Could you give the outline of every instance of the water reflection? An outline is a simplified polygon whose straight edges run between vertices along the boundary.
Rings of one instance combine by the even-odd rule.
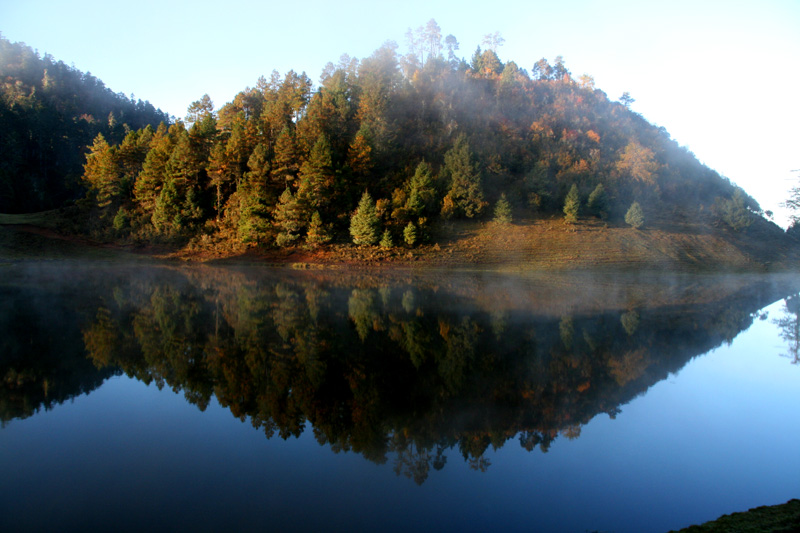
[[[557,438],[578,439],[583,425],[602,412],[615,418],[626,403],[694,358],[730,340],[751,325],[762,307],[792,291],[791,279],[774,277],[694,278],[579,279],[574,277],[432,276],[411,274],[351,275],[344,273],[281,273],[208,268],[115,270],[76,270],[67,282],[62,273],[11,271],[4,284],[0,325],[2,340],[0,411],[4,423],[98,387],[106,377],[118,372],[178,392],[203,411],[214,396],[230,413],[262,430],[267,438],[299,436],[309,424],[317,441],[336,452],[353,451],[376,463],[392,462],[395,472],[420,483],[458,456],[476,470],[491,468],[485,452],[514,440],[525,449],[546,452]],[[785,317],[777,321],[797,362],[799,297],[787,297]]]
[[[780,337],[786,344],[787,353],[783,354],[790,359],[793,364],[800,364],[800,294],[794,294],[784,299],[783,316],[773,321],[780,328]]]

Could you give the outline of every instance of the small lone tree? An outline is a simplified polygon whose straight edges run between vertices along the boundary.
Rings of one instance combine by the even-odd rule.
[[[512,221],[512,214],[511,207],[504,193],[503,193],[498,201],[497,201],[494,212],[494,222],[500,224],[510,224]]]
[[[568,193],[565,200],[563,211],[565,215],[565,221],[571,224],[577,222],[580,210],[580,195],[576,184],[573,184]]]
[[[392,236],[388,228],[384,232],[380,241],[379,246],[384,249],[389,249],[394,246]]]
[[[625,216],[625,222],[629,225],[636,229],[638,229],[643,226],[644,222],[644,214],[641,207],[638,202],[634,201],[627,212]]]
[[[374,245],[378,240],[380,222],[377,216],[375,204],[368,192],[366,190],[359,203],[358,207],[351,218],[350,231],[354,243],[358,245]]]
[[[415,225],[411,221],[405,228],[403,233],[405,242],[410,246],[412,246],[416,243],[417,239],[417,233]]]

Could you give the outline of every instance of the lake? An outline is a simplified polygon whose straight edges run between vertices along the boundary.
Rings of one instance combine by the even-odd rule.
[[[761,505],[774,505],[800,496],[800,296],[800,278],[786,275],[567,275],[392,271],[300,271],[239,267],[154,267],[50,262],[0,265],[0,473],[0,531],[164,530],[385,531],[669,531]]]

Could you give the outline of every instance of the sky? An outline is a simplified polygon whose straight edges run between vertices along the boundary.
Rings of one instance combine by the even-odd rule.
[[[631,107],[653,124],[664,127],[679,144],[687,147],[704,163],[746,190],[785,227],[788,213],[779,205],[800,181],[800,142],[800,0],[680,0],[662,1],[638,0],[460,1],[410,0],[395,3],[363,0],[285,2],[240,0],[235,2],[186,1],[4,0],[0,3],[0,32],[12,42],[20,42],[101,79],[109,89],[144,100],[181,119],[191,103],[208,93],[218,108],[271,72],[305,71],[316,83],[326,62],[336,63],[343,53],[359,59],[369,56],[386,41],[396,41],[405,54],[405,32],[435,18],[445,36],[452,33],[460,43],[459,55],[469,59],[486,34],[499,32],[506,42],[497,52],[503,62],[511,60],[529,71],[537,59],[561,56],[574,76],[588,73],[613,101],[626,91],[636,100]]]

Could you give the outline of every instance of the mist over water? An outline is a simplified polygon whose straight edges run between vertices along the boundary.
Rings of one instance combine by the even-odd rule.
[[[4,266],[0,291],[0,418],[0,466],[7,475],[0,489],[1,529],[142,529],[209,528],[305,530],[457,529],[666,531],[760,505],[781,503],[798,494],[794,406],[799,398],[797,278],[790,276],[523,275],[430,273],[408,271],[314,272],[240,268],[155,268],[53,264]],[[770,435],[768,442],[743,435]]]

